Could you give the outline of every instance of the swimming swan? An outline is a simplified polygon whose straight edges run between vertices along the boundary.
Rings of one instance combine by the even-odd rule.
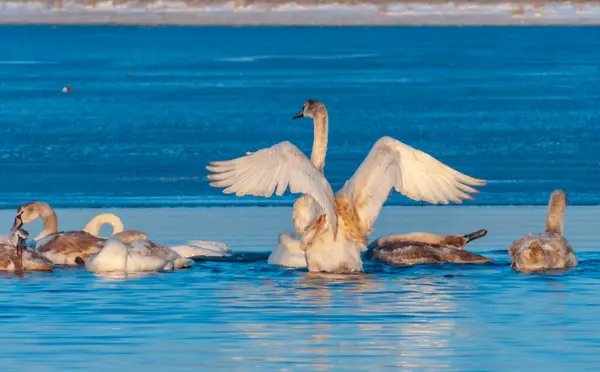
[[[11,234],[10,242],[0,244],[0,271],[16,272],[31,271],[52,271],[53,266],[51,262],[46,259],[34,250],[31,250],[24,247],[29,234],[25,230],[19,229]]]
[[[43,219],[43,227],[42,231],[35,239],[35,249],[43,256],[56,265],[76,265],[75,258],[80,257],[86,259],[100,250],[105,240],[89,233],[85,231],[80,231],[58,232],[58,221],[55,211],[46,203],[34,201],[22,205],[18,208],[11,231],[15,231],[24,225],[41,218]]]
[[[551,195],[549,203],[546,224],[546,231],[541,234],[529,234],[513,242],[508,249],[511,261],[511,265],[513,269],[526,272],[542,271],[552,269],[564,269],[577,266],[577,260],[574,252],[571,246],[567,240],[563,235],[564,229],[564,215],[567,204],[567,197],[564,191],[560,190],[555,190]]]
[[[487,231],[482,229],[472,233],[464,235],[440,235],[432,233],[414,233],[399,235],[390,235],[381,237],[369,244],[366,256],[369,258],[379,259],[389,264],[402,265],[431,264],[438,263],[472,263],[476,264],[489,262],[491,259],[470,252],[464,249],[465,245],[474,240],[478,239],[487,235]]]
[[[322,210],[320,216],[312,220],[300,235],[309,271],[340,272],[362,271],[360,253],[366,250],[366,235],[370,235],[374,223],[392,188],[413,200],[429,202],[435,204],[461,203],[463,199],[473,199],[468,193],[478,193],[470,185],[484,185],[485,181],[465,175],[445,165],[429,155],[390,137],[383,137],[378,140],[353,176],[335,196],[325,177],[297,147],[286,141],[233,160],[225,161],[214,161],[206,168],[213,173],[208,176],[213,187],[223,187],[226,194],[234,193],[238,196],[249,195],[269,197],[274,194],[281,196],[289,186],[290,192],[310,195]],[[313,115],[305,106],[296,117]]]
[[[77,262],[80,264],[84,263],[87,270],[91,272],[144,272],[179,269],[184,267],[193,261],[189,259],[181,257],[178,253],[167,247],[156,243],[150,240],[146,234],[136,231],[130,230],[126,230],[107,239],[99,253],[92,255],[87,261],[77,257]]]

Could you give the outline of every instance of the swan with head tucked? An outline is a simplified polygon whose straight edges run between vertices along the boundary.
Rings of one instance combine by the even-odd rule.
[[[540,234],[529,234],[513,242],[508,249],[511,261],[511,265],[513,269],[526,272],[535,272],[554,269],[565,269],[577,266],[577,260],[574,252],[571,246],[567,240],[563,235],[564,229],[564,215],[567,204],[567,197],[564,191],[560,190],[555,190],[551,195],[548,207],[545,232]]]
[[[182,244],[168,247],[180,254],[182,257],[191,258],[222,256],[230,255],[231,251],[224,243],[218,242],[199,240],[192,240]],[[95,236],[99,237],[100,230],[103,225],[108,224],[112,226],[113,230],[111,235],[117,234],[124,231],[124,226],[121,219],[113,213],[103,213],[96,216],[84,227],[83,231]]]
[[[213,181],[210,186],[226,188],[222,191],[227,194],[234,193],[238,196],[249,195],[269,197],[274,194],[281,196],[289,188],[289,192],[310,195],[318,207],[319,216],[315,218],[309,217],[300,237],[309,271],[340,272],[362,271],[361,252],[366,250],[367,236],[371,233],[373,225],[392,188],[411,199],[436,204],[460,203],[465,199],[472,199],[471,194],[479,192],[470,186],[485,186],[485,181],[468,176],[449,167],[427,154],[390,137],[382,137],[376,143],[350,180],[335,195],[323,174],[296,146],[286,141],[233,160],[212,162],[207,168],[212,173],[208,177]],[[310,99],[297,117],[311,117],[316,114],[308,109]]]
[[[58,227],[58,219],[54,210],[46,203],[38,201],[34,201],[22,205],[18,208],[11,231],[15,231],[25,224],[32,222],[40,218],[43,220],[43,227],[42,231],[35,239],[35,249],[43,256],[56,265],[76,265],[75,258],[80,257],[86,259],[100,250],[105,240],[89,233],[85,231],[79,231],[59,232]]]
[[[417,232],[407,234],[382,236],[369,244],[366,256],[384,261],[389,264],[402,265],[432,264],[439,263],[468,263],[477,264],[490,262],[492,260],[486,257],[467,251],[464,247],[470,242],[483,237],[487,235],[487,231],[483,229],[471,233],[463,235],[440,235],[432,233]]]
[[[29,235],[26,230],[18,229],[10,235],[10,241],[5,243],[0,244],[0,271],[18,272],[29,271],[52,271],[53,266],[51,262],[34,250],[28,249],[24,246]]]
[[[170,248],[151,241],[146,234],[132,230],[127,230],[114,235],[105,242],[101,250],[96,254],[85,260],[77,258],[78,264],[84,264],[87,270],[93,272],[124,272],[128,273],[137,272],[146,272],[164,270],[172,270],[182,268],[193,262],[191,259],[185,258]]]

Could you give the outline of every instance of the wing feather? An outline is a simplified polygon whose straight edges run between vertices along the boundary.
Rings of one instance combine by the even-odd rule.
[[[329,184],[322,173],[318,171],[312,163],[299,149],[289,142],[285,141],[271,147],[263,149],[239,158],[227,161],[213,161],[207,168],[211,173],[207,177],[212,180],[211,186],[224,188],[223,192],[227,194],[234,193],[238,196],[248,195],[270,197],[275,193],[279,197],[289,188],[291,193],[311,195],[327,215],[328,220],[335,232],[337,228],[337,223],[333,193]]]
[[[383,205],[389,196],[392,188],[413,200],[428,202],[434,204],[462,203],[464,199],[473,199],[472,194],[480,192],[470,186],[482,186],[487,183],[483,180],[474,178],[459,172],[447,166],[428,154],[389,137],[382,137],[376,143],[350,180],[345,185],[342,192],[350,197],[354,204],[364,230],[367,231],[371,229]]]

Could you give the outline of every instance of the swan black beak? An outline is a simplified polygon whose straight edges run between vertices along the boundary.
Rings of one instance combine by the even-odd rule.
[[[303,118],[304,116],[303,111],[300,112],[292,117],[292,120],[299,119],[299,118]]]
[[[466,244],[472,241],[483,237],[487,235],[487,230],[483,229],[481,229],[479,230],[469,234],[464,235],[464,238],[466,238]]]
[[[15,232],[20,228],[24,225],[23,224],[22,220],[20,216],[16,216],[18,217],[15,217],[13,225],[11,229],[11,232]]]

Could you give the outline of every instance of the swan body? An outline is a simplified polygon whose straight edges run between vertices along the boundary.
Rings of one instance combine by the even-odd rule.
[[[24,230],[18,229],[13,233],[8,242],[2,243],[0,245],[0,271],[14,272],[33,271],[52,271],[53,266],[51,262],[34,250],[28,249],[25,248],[25,243],[29,234]]]
[[[85,261],[85,266],[88,271],[95,272],[120,272],[124,273],[145,272],[180,269],[192,262],[192,260],[181,257],[178,253],[167,247],[156,243],[148,239],[147,234],[129,230],[114,235],[106,241],[100,251]]]
[[[529,234],[513,242],[508,250],[511,261],[511,266],[513,269],[525,272],[537,272],[547,270],[571,268],[577,266],[577,259],[574,251],[567,239],[563,236],[564,228],[564,215],[567,204],[567,197],[563,190],[555,190],[551,195],[548,208],[548,212],[546,222],[546,232],[539,234]]]
[[[368,245],[367,257],[381,260],[389,264],[402,265],[431,264],[438,263],[472,263],[477,264],[489,262],[491,259],[485,257],[465,250],[464,246],[473,240],[481,238],[487,234],[487,230],[478,230],[476,232],[464,235],[439,235],[431,233],[413,233],[401,235],[392,235],[380,237]]]
[[[192,240],[180,245],[169,246],[169,248],[176,252],[181,256],[185,258],[217,257],[227,256],[231,255],[231,251],[226,244],[219,242],[199,240]]]
[[[73,231],[69,232],[58,232],[50,235],[36,242],[35,250],[56,265],[74,266],[78,265],[75,258],[79,257],[86,259],[99,251],[104,243],[105,239],[99,238],[83,231]]]
[[[286,141],[233,160],[225,161],[214,161],[206,168],[213,173],[208,176],[213,187],[222,187],[225,194],[234,193],[238,196],[248,195],[269,197],[275,194],[280,196],[289,188],[291,193],[309,195],[319,207],[319,214],[299,235],[304,250],[309,271],[344,272],[362,271],[360,253],[366,250],[366,236],[370,234],[374,223],[391,190],[395,189],[411,199],[436,204],[460,203],[465,199],[473,199],[470,194],[479,192],[470,186],[484,185],[485,181],[465,175],[445,165],[429,155],[389,137],[381,137],[352,177],[335,196],[323,174],[297,147]],[[310,117],[316,115],[309,110],[308,100],[300,114]]]
[[[104,243],[105,239],[100,238],[85,231],[78,231],[58,232],[58,221],[55,211],[46,203],[36,201],[21,205],[18,209],[14,221],[12,231],[15,231],[23,225],[42,218],[44,223],[42,231],[35,239],[35,249],[43,256],[56,265],[66,265],[71,266],[78,264],[74,260],[78,257],[83,259],[87,259],[100,250]],[[91,227],[88,223],[88,228],[98,228],[92,232],[98,233],[100,226],[100,220],[105,220],[105,216],[95,221],[93,219],[90,223],[94,222]]]

